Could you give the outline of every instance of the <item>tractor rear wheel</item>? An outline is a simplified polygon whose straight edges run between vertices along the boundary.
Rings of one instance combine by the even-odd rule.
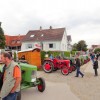
[[[46,85],[45,84],[45,80],[44,79],[40,77],[40,78],[37,79],[40,81],[40,84],[37,86],[39,91],[42,92],[45,90]]]
[[[64,75],[68,75],[69,73],[69,72],[68,68],[64,67],[61,69],[61,73]]]
[[[42,67],[45,72],[47,73],[51,73],[53,70],[53,63],[50,61],[46,61],[44,62]]]
[[[57,71],[59,69],[57,68],[53,68],[53,71]]]

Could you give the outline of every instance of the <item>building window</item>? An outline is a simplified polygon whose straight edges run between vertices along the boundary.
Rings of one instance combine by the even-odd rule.
[[[41,34],[41,37],[45,36],[43,35],[45,34]]]
[[[32,48],[32,44],[28,44],[28,48]]]
[[[14,40],[13,39],[11,43],[14,44],[17,42]]]
[[[53,48],[53,44],[49,44],[49,48]]]
[[[17,43],[20,43],[20,40],[17,40]]]
[[[30,35],[30,37],[34,37],[36,35]]]

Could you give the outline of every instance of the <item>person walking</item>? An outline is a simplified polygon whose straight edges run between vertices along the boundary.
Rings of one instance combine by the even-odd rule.
[[[81,63],[80,62],[79,56],[77,54],[76,59],[76,64],[75,62],[76,66],[76,70],[77,68],[76,72],[76,76],[74,77],[79,77],[79,73],[82,77],[82,79],[84,75],[80,70]]]
[[[96,55],[97,61],[99,57],[100,56],[98,51]]]
[[[5,53],[5,52],[1,54],[1,59],[4,64],[5,69],[4,72],[3,79],[3,83],[0,93],[0,97],[1,95],[2,100],[17,100],[17,94],[18,94],[20,90],[21,76],[21,72],[20,68],[17,63],[15,63],[12,59],[11,55],[9,53]]]
[[[95,58],[94,61],[93,68],[95,72],[95,76],[98,76],[98,70],[97,72],[98,66],[98,58]]]
[[[95,54],[93,52],[90,56],[93,64],[94,64],[94,62]]]

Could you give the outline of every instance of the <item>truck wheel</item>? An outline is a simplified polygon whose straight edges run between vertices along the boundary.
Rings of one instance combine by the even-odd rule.
[[[53,65],[51,61],[45,61],[42,67],[45,72],[47,73],[51,73],[53,70]]]
[[[21,100],[21,91],[20,91],[17,96],[17,99],[15,100]]]
[[[45,90],[45,85],[46,87],[45,83],[45,80],[42,78],[38,78],[38,79],[40,82],[41,83],[37,86],[39,91],[42,92]]]
[[[64,75],[68,75],[69,74],[69,70],[65,67],[64,66],[61,70],[61,73]]]

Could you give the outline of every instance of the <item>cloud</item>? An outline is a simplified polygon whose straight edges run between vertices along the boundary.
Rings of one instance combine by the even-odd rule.
[[[2,26],[6,34],[12,35],[25,34],[30,30],[34,30],[39,29],[40,25],[41,26],[45,29],[45,28],[49,28],[49,26],[53,26],[53,28],[62,27],[66,27],[67,31],[68,31],[67,33],[72,35],[72,37],[73,43],[82,39],[85,39],[89,45],[92,44],[96,43],[99,44],[100,42],[99,37],[100,37],[99,33],[100,33],[100,11],[100,0],[12,0],[6,1],[8,0],[2,0],[0,3],[0,21],[2,21]],[[98,42],[95,42],[96,41]]]

